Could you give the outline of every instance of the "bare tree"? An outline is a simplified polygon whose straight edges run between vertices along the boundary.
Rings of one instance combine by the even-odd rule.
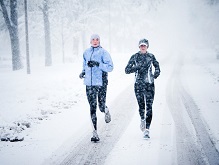
[[[91,24],[93,19],[96,22],[103,22],[103,19],[100,18],[104,13],[98,0],[97,1],[77,0],[70,0],[60,1],[50,0],[50,10],[51,32],[52,30],[51,36],[54,44],[57,44],[56,48],[60,47],[63,63],[68,61],[72,61],[76,58],[77,59],[79,55],[80,51],[80,46],[82,46],[84,51],[86,45],[85,38],[85,33],[92,31],[92,27]]]
[[[17,4],[17,0],[10,0],[10,19],[9,16],[7,9],[3,0],[0,0],[0,4],[2,9],[3,16],[9,32],[11,42],[12,58],[12,67],[14,71],[17,70],[22,69],[23,67],[20,56],[20,46],[19,42],[18,27],[18,19]]]
[[[30,67],[29,52],[29,41],[28,26],[28,21],[27,6],[27,0],[24,0],[25,15],[25,27],[26,41],[26,58],[27,70],[27,74],[30,74]]]
[[[51,66],[52,64],[51,48],[51,44],[50,31],[49,14],[48,9],[48,0],[44,0],[43,3],[43,13],[44,23],[45,39],[45,66]]]

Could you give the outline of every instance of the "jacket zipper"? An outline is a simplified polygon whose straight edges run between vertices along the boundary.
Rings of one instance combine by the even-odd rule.
[[[138,69],[135,73],[135,83],[137,81],[138,73]],[[135,59],[135,64],[137,67],[137,60],[138,54],[136,55],[134,61]]]
[[[94,47],[91,49],[93,50],[90,57],[90,61],[91,61],[93,53],[94,53]],[[91,67],[91,87],[92,85],[92,68],[94,67]]]

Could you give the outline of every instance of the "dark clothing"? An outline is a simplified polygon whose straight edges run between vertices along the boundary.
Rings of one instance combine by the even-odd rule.
[[[92,122],[95,130],[97,130],[97,118],[96,114],[97,104],[97,100],[98,98],[98,103],[100,111],[104,113],[105,113],[105,109],[106,105],[105,106],[106,100],[106,95],[107,89],[107,85],[103,85],[105,86],[86,86],[86,91],[87,97],[90,107],[90,113]]]
[[[152,83],[154,82],[154,78],[157,78],[159,76],[160,72],[159,62],[158,62],[153,54],[149,53],[142,54],[139,52],[133,55],[132,55],[125,69],[126,74],[135,73],[136,78],[136,82],[134,83],[141,83],[139,84],[146,83]],[[152,63],[155,68],[155,70],[154,75],[152,72]],[[156,77],[155,76],[156,73]]]
[[[145,100],[146,102],[146,129],[149,129],[152,119],[152,106],[154,98],[155,90],[154,83],[150,84],[149,83],[145,83],[141,85],[140,85],[136,83],[135,86],[135,93],[139,107],[139,112],[141,119],[145,119]]]
[[[104,113],[105,113],[105,109],[106,105],[105,106],[106,100],[106,96],[108,81],[108,73],[103,71],[102,74],[102,78],[103,86],[86,86],[86,93],[87,97],[90,107],[90,113],[92,122],[95,130],[97,130],[97,118],[96,114],[97,104],[97,100],[98,98],[98,103],[100,111]]]
[[[125,69],[125,74],[135,73],[135,87],[134,85],[136,98],[139,106],[139,112],[141,119],[145,119],[146,118],[146,128],[149,129],[151,123],[152,117],[152,106],[154,98],[155,90],[154,82],[154,78],[157,78],[160,74],[160,70],[159,63],[156,59],[154,55],[150,53],[141,54],[140,52],[136,53],[137,54],[132,55]],[[154,75],[152,72],[152,65],[154,66],[155,70]],[[146,105],[146,117],[145,115],[145,103]]]
[[[108,73],[103,71],[102,73],[102,77],[103,85],[104,86],[108,85]]]

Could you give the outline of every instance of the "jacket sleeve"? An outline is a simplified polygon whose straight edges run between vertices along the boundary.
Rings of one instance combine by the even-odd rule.
[[[86,61],[85,57],[85,53],[83,53],[83,65],[82,72],[85,72]]]
[[[125,69],[125,73],[128,74],[136,72],[138,70],[138,66],[137,68],[135,60],[135,55],[132,55]]]
[[[153,65],[155,68],[155,72],[158,74],[160,74],[161,71],[160,70],[159,62],[157,61],[154,55],[152,57],[152,61]]]
[[[107,72],[111,72],[112,71],[114,66],[113,67],[113,63],[110,55],[106,50],[103,50],[102,61],[99,65],[99,68],[103,71]]]

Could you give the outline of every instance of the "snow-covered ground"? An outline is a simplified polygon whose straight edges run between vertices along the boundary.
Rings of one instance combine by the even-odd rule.
[[[218,109],[219,105],[219,62],[216,58],[216,51],[215,46],[218,41],[218,18],[218,4],[210,5],[203,1],[195,0],[191,1],[169,0],[159,4],[155,10],[151,10],[147,15],[136,20],[136,27],[139,22],[147,25],[146,30],[136,31],[131,27],[126,30],[133,38],[132,42],[139,37],[146,37],[150,43],[149,52],[154,53],[161,66],[161,74],[155,82],[155,88],[156,92],[153,107],[153,118],[150,133],[151,138],[147,140],[143,139],[139,126],[140,122],[137,104],[134,93],[134,74],[126,75],[124,69],[130,57],[135,51],[120,55],[115,49],[111,54],[115,68],[109,75],[109,82],[107,96],[107,105],[110,109],[112,120],[109,124],[105,124],[103,114],[98,111],[98,131],[100,138],[100,142],[95,144],[89,141],[92,134],[92,126],[90,120],[89,106],[86,98],[84,82],[79,77],[82,68],[82,57],[73,63],[59,64],[55,63],[49,68],[35,63],[39,59],[31,58],[31,74],[26,74],[26,70],[12,71],[7,61],[0,64],[0,164],[8,165],[43,164],[103,164],[107,165],[138,164],[165,164],[219,164],[219,123],[218,119],[219,113]],[[104,43],[104,39],[100,42],[105,47],[110,47]],[[130,46],[129,39],[126,46]],[[148,20],[141,22],[141,19]],[[132,35],[133,31],[136,36]]]
[[[31,75],[27,75],[24,70],[13,72],[6,69],[1,69],[0,75],[1,89],[0,102],[1,108],[0,115],[1,119],[0,132],[1,137],[9,140],[25,138],[23,141],[18,142],[0,141],[0,156],[1,164],[30,164],[45,164],[53,162],[55,160],[63,160],[66,155],[61,155],[64,153],[69,153],[70,146],[76,145],[81,139],[85,135],[91,136],[92,129],[90,121],[89,108],[86,98],[83,81],[78,78],[81,68],[81,64],[75,63],[39,69],[33,69]],[[173,56],[166,60],[163,57],[160,61],[162,71],[160,76],[156,81],[156,92],[154,104],[153,119],[150,133],[152,139],[146,140],[142,139],[142,134],[139,128],[139,117],[137,105],[135,101],[133,87],[134,79],[134,75],[125,75],[124,68],[129,58],[123,58],[123,62],[118,58],[114,58],[115,70],[109,74],[109,85],[107,97],[107,103],[110,108],[127,97],[116,98],[123,95],[124,90],[131,90],[133,94],[127,102],[133,101],[135,109],[124,109],[124,113],[128,113],[128,111],[135,111],[124,131],[116,141],[112,143],[113,147],[105,160],[105,164],[177,164],[176,126],[167,100],[170,84],[169,80],[173,79],[172,74],[177,59]],[[180,76],[182,85],[193,99],[199,109],[200,115],[211,138],[217,149],[219,149],[218,111],[219,103],[218,93],[219,83],[219,67],[218,62],[215,58],[215,51],[207,50],[208,58],[197,56],[202,52],[192,52],[196,56],[185,55]],[[98,126],[102,128],[106,126],[104,122],[102,114],[98,111]],[[117,110],[118,109],[110,109],[112,113],[112,123]],[[100,137],[105,132],[99,132]],[[112,125],[108,124],[108,130]],[[90,142],[90,137],[86,140]]]

